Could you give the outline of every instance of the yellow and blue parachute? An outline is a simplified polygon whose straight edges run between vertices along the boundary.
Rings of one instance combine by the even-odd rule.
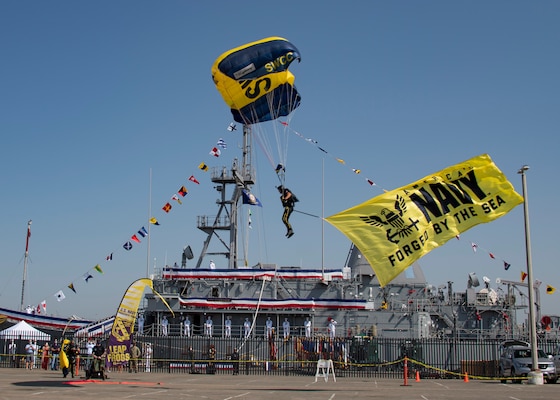
[[[218,90],[226,103],[230,108],[236,122],[248,125],[264,122],[288,115],[300,105],[301,98],[294,85],[295,76],[287,69],[293,61],[301,58],[298,49],[286,39],[278,37],[270,37],[258,41],[252,42],[230,50],[218,57],[212,67],[212,78]]]

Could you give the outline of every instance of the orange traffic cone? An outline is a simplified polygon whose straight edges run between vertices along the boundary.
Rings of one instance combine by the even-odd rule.
[[[419,371],[416,371],[416,376],[415,380],[416,382],[420,382],[420,376]]]
[[[464,382],[469,382],[468,373],[465,373],[464,376]]]

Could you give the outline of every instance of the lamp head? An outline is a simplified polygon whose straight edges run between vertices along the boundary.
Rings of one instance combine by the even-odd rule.
[[[526,171],[529,170],[530,167],[528,165],[524,165],[518,170],[518,174],[522,174]]]

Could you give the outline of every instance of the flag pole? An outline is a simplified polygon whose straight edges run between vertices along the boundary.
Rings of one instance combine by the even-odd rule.
[[[20,309],[24,311],[25,291],[25,284],[27,276],[27,265],[29,253],[28,249],[29,247],[29,239],[31,235],[31,232],[30,227],[32,223],[32,220],[29,220],[28,223],[26,241],[25,253],[24,258],[24,264],[23,273],[22,286],[21,301],[21,305]]]
[[[322,160],[322,199],[321,230],[321,265],[323,278],[324,280],[324,157]]]
[[[150,167],[149,174],[149,185],[148,218],[148,238],[147,249],[146,272],[146,278],[149,278],[150,255],[150,249],[151,235],[150,233],[151,223],[150,221],[152,217],[151,213],[152,203],[151,205],[152,199],[151,200],[152,192],[152,170]]]

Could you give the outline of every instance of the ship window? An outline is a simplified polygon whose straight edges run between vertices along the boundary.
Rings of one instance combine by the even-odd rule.
[[[212,292],[211,290],[212,296],[212,297],[216,298],[219,297],[219,288],[217,287],[212,287]]]

